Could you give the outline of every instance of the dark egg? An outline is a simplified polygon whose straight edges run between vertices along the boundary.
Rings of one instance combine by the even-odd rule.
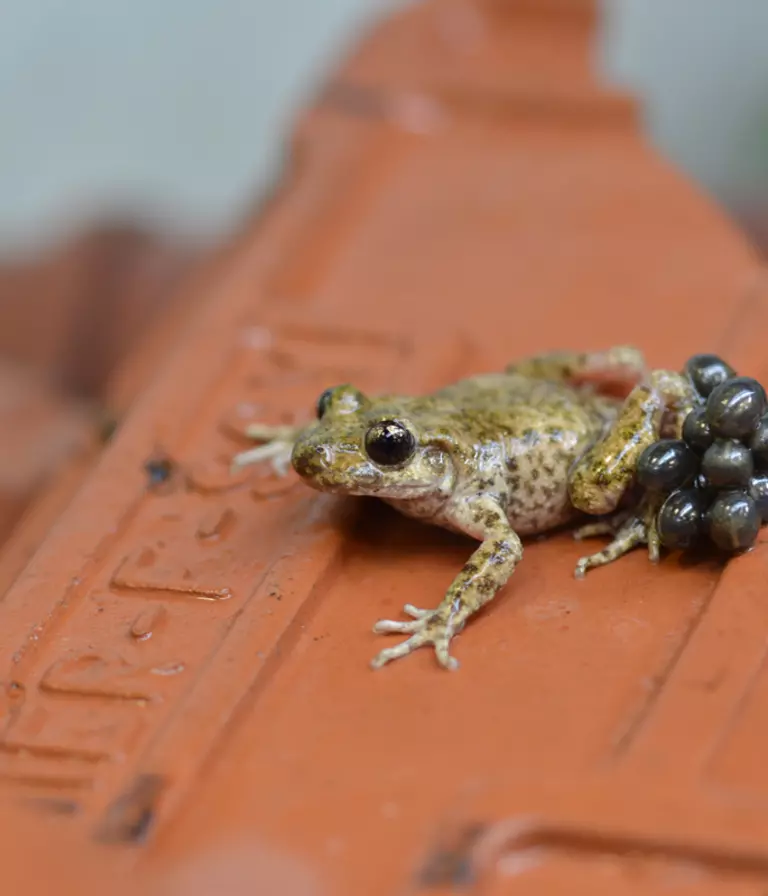
[[[755,501],[746,491],[735,490],[721,493],[714,500],[707,513],[708,533],[711,540],[724,551],[735,552],[746,550],[754,544],[760,528],[760,518]]]
[[[708,397],[706,407],[706,417],[715,435],[733,438],[744,438],[754,433],[766,409],[766,395],[764,389],[756,380],[746,377],[737,377],[726,381],[715,387]]]
[[[713,354],[699,354],[690,358],[685,365],[685,371],[699,394],[703,397],[707,397],[715,387],[736,375],[735,371],[724,360]]]
[[[637,466],[637,479],[642,487],[651,491],[669,492],[686,484],[698,474],[698,458],[683,440],[663,439],[648,446],[640,456]]]
[[[759,422],[749,441],[749,446],[753,454],[756,465],[760,467],[768,467],[768,416],[763,416]]]
[[[768,521],[768,473],[758,473],[752,477],[749,487],[749,493],[754,501],[762,521],[764,522]]]
[[[682,434],[683,439],[690,448],[700,454],[706,451],[713,441],[714,437],[706,416],[706,409],[698,406],[688,413],[683,423]]]
[[[671,549],[686,549],[694,545],[702,532],[703,524],[703,517],[707,504],[706,495],[698,489],[690,488],[673,492],[666,500],[660,509],[657,518],[659,536],[663,545]]]
[[[701,471],[708,484],[716,488],[747,486],[754,471],[754,463],[751,451],[739,441],[728,439],[717,439],[705,452],[701,462]]]

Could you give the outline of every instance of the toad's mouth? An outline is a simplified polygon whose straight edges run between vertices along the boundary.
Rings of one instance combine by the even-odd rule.
[[[455,482],[456,469],[449,456],[443,452],[430,449],[418,459],[418,465],[411,461],[383,468],[359,451],[340,451],[331,445],[305,442],[295,444],[291,459],[292,466],[305,483],[317,491],[334,494],[369,496],[405,500],[414,500],[430,495],[451,493]]]
[[[290,462],[299,476],[311,487],[323,492],[353,494],[357,493],[366,494],[378,488],[383,482],[385,476],[372,463],[358,460],[354,462],[339,456],[330,448],[322,445],[312,446],[295,446]]]
[[[436,486],[433,480],[393,481],[381,471],[371,464],[361,465],[358,469],[348,468],[340,472],[331,470],[319,470],[301,463],[294,463],[294,468],[305,484],[317,491],[330,494],[377,497],[404,500],[415,500],[435,491]]]

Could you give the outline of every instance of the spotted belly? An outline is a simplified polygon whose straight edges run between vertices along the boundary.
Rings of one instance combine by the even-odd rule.
[[[568,492],[568,476],[578,452],[554,449],[549,445],[544,445],[538,450],[531,450],[508,456],[506,463],[506,513],[511,526],[520,535],[543,532],[563,524],[574,518],[576,513],[570,502]]]

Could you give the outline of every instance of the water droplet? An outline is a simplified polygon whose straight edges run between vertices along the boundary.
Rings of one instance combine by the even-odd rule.
[[[235,414],[238,418],[250,420],[256,417],[260,409],[260,405],[250,402],[240,402],[235,409]]]
[[[197,537],[201,540],[206,541],[218,540],[227,536],[236,522],[236,514],[231,508],[227,507],[222,510],[217,509],[203,518],[199,524],[196,533]]]
[[[25,696],[25,686],[20,682],[13,680],[6,685],[6,693],[9,699],[15,702],[24,700]]]
[[[129,630],[131,637],[137,640],[148,640],[153,634],[163,623],[167,614],[166,608],[162,605],[158,606],[150,607],[142,611],[134,620]]]
[[[272,333],[267,329],[262,327],[252,326],[242,331],[242,343],[249,348],[256,350],[262,350],[270,347],[274,340]]]
[[[167,676],[175,675],[181,673],[186,668],[183,662],[176,662],[174,663],[168,663],[162,666],[155,667],[151,669],[152,674]]]

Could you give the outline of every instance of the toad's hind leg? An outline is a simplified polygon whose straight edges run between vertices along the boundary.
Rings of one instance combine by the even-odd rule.
[[[696,401],[695,391],[685,376],[660,369],[651,373],[646,384],[636,386],[625,401],[616,420],[607,433],[576,464],[569,475],[569,496],[574,508],[593,515],[610,514],[617,510],[629,487],[633,484],[638,460],[645,448],[664,435],[669,434],[679,437],[685,417]],[[580,561],[576,574],[583,574],[586,569],[610,562],[641,543],[647,543],[651,560],[657,560],[659,552],[659,541],[655,523],[657,501],[647,497],[635,513],[622,525],[613,541],[604,551]]]
[[[579,353],[575,352],[553,352],[531,357],[511,364],[506,367],[505,372],[558,382],[572,382],[593,377],[618,377],[632,384],[639,382],[647,373],[646,362],[640,350],[631,346],[614,346],[604,351]]]
[[[617,511],[609,516],[588,523],[584,523],[573,531],[573,539],[580,541],[605,535],[615,536],[620,529],[632,513],[626,509]]]
[[[576,509],[592,515],[604,515],[615,511],[634,478],[637,462],[644,449],[666,433],[679,437],[685,417],[694,405],[696,399],[692,384],[682,375],[662,370],[651,372],[647,383],[636,386],[622,405],[617,418],[608,431],[574,466],[569,476],[569,494],[571,502]]]

